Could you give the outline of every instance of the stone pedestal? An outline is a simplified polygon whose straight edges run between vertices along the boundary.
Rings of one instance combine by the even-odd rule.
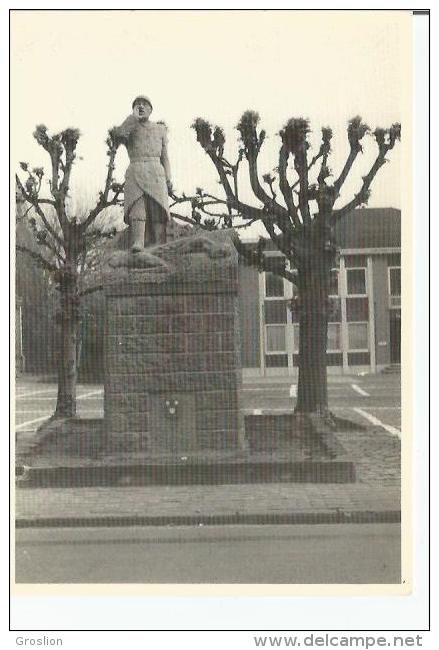
[[[112,268],[105,281],[107,323],[105,337],[105,427],[114,448],[147,450],[150,454],[195,452],[203,450],[242,448],[244,440],[244,426],[239,404],[241,374],[237,290],[237,256],[230,238],[219,235],[206,237],[202,235],[183,238],[170,244],[156,247],[138,255],[119,253],[113,257]]]

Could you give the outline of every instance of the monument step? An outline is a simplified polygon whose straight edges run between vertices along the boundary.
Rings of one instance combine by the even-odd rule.
[[[310,460],[291,462],[285,461],[203,462],[186,462],[182,460],[180,463],[107,464],[88,464],[84,466],[17,466],[17,487],[29,488],[38,487],[64,487],[118,486],[122,487],[164,485],[206,485],[268,483],[355,483],[355,470],[354,463],[348,460],[338,461],[316,461]]]

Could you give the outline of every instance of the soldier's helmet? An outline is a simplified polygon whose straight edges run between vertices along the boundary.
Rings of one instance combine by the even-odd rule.
[[[144,95],[139,95],[133,100],[132,105],[132,107],[133,109],[137,102],[138,103],[142,101],[148,103],[150,106],[152,111],[153,107],[151,100],[146,96]]]

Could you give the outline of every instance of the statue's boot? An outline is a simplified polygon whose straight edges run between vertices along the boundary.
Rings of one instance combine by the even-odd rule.
[[[130,233],[129,244],[132,253],[140,252],[144,249],[145,229],[145,222],[138,220],[133,220],[130,225],[129,232]]]
[[[156,225],[156,234],[157,242],[160,244],[165,244],[167,240],[167,224],[165,220],[161,219],[159,223],[157,224]]]

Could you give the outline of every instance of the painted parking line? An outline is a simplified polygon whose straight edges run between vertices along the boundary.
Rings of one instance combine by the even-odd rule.
[[[40,401],[52,401],[56,400],[57,396],[57,394],[52,394],[54,395],[44,396],[30,396],[28,397],[24,395],[22,396],[16,396],[16,398],[21,397],[22,400],[27,401],[37,402]]]
[[[15,430],[20,430],[25,427],[33,425],[43,421],[49,418],[52,414],[52,411],[38,418],[31,419],[17,425]],[[77,396],[77,400],[87,399],[97,395],[103,394],[103,389],[99,389]],[[102,409],[96,410],[81,410],[81,415],[100,414],[102,413]],[[36,410],[28,410],[22,411],[21,409],[17,411],[17,415],[24,414],[37,413],[41,412],[40,409]],[[37,391],[37,393],[44,392],[48,392],[47,390],[45,391]],[[28,397],[29,393],[25,396]]]
[[[48,419],[53,414],[50,412],[41,417],[26,421],[15,426],[16,431],[20,430],[24,427],[33,425]],[[85,410],[78,413],[79,416],[103,416],[103,409],[98,410]],[[39,410],[35,412],[40,412]]]
[[[78,396],[77,399],[86,399],[91,397],[92,396],[99,395],[103,394],[103,389],[98,389],[100,390],[97,390],[87,393]]]
[[[16,430],[19,430],[27,426],[32,425],[45,420],[49,417],[49,414],[47,414],[43,416],[32,420],[27,421],[16,426]]]
[[[243,408],[242,410],[244,414],[258,415],[283,414],[293,413],[293,409],[287,406],[284,408],[270,408],[272,407],[264,408]],[[334,411],[343,412],[353,410],[358,412],[362,411],[361,407],[334,406],[330,408]],[[402,407],[374,406],[370,406],[375,410],[394,410],[399,411]],[[388,427],[399,433],[392,435],[400,435],[400,431],[392,426],[383,424],[378,419],[379,426]]]
[[[42,394],[51,392],[54,393],[55,398],[57,393],[57,388],[56,387],[54,388],[46,389],[37,391],[25,392],[21,393],[15,397],[18,399],[25,399],[30,396]]]
[[[28,415],[32,413],[40,413],[42,412],[40,408],[38,409],[21,409],[15,413],[17,414],[15,415]],[[102,408],[89,409],[85,408],[81,408],[79,409],[80,413],[99,413],[104,410],[104,409],[103,405]],[[52,416],[53,411],[48,411],[47,414],[48,418],[51,414]]]
[[[44,401],[56,399],[57,395],[57,388],[44,391],[38,391],[24,394],[16,395],[16,399],[30,399],[33,401],[39,400]],[[100,389],[86,393],[81,395],[77,395],[77,399],[90,399],[94,396],[98,395],[103,394],[103,389]],[[40,393],[44,393],[55,390],[55,392],[51,395],[47,396],[48,395],[35,397],[34,396]]]
[[[374,410],[391,410],[389,411],[395,410],[399,411],[403,408],[400,406],[376,405],[368,403],[367,409],[368,408]],[[361,409],[363,407],[361,406],[350,407],[352,408],[357,408]],[[337,407],[337,406],[333,408],[347,408],[345,407]]]
[[[369,397],[370,395],[369,393],[364,390],[356,384],[351,384],[352,389],[362,396]]]
[[[39,413],[43,412],[41,408],[25,409],[20,408],[20,409],[16,411],[16,415],[24,415],[24,414],[28,415],[29,414]],[[49,414],[48,412],[48,417],[52,412],[52,410]]]
[[[273,386],[273,384],[270,385],[264,386],[263,387],[257,386],[244,386],[240,389],[242,390],[246,390],[251,391],[256,393],[273,391],[278,391],[284,389],[285,391],[288,389],[288,385],[283,384],[280,386]]]
[[[385,429],[389,433],[394,436],[401,438],[401,431],[395,427],[387,425],[382,422],[377,418],[369,413],[358,407],[354,407],[353,410],[360,415],[376,426],[379,426]]]
[[[29,401],[36,402],[43,401],[41,402],[48,401],[52,401],[56,400],[57,395],[55,393],[54,395],[48,396],[43,396],[29,397]],[[77,399],[84,399],[86,400],[95,401],[99,399],[98,397],[88,396],[77,396]]]
[[[253,387],[243,386],[240,391],[251,392],[262,392],[268,394],[273,392],[280,393],[288,394],[290,389],[289,385],[276,386],[272,386],[268,385],[264,387]],[[329,385],[328,388],[329,392],[346,392],[346,386],[337,386]]]

